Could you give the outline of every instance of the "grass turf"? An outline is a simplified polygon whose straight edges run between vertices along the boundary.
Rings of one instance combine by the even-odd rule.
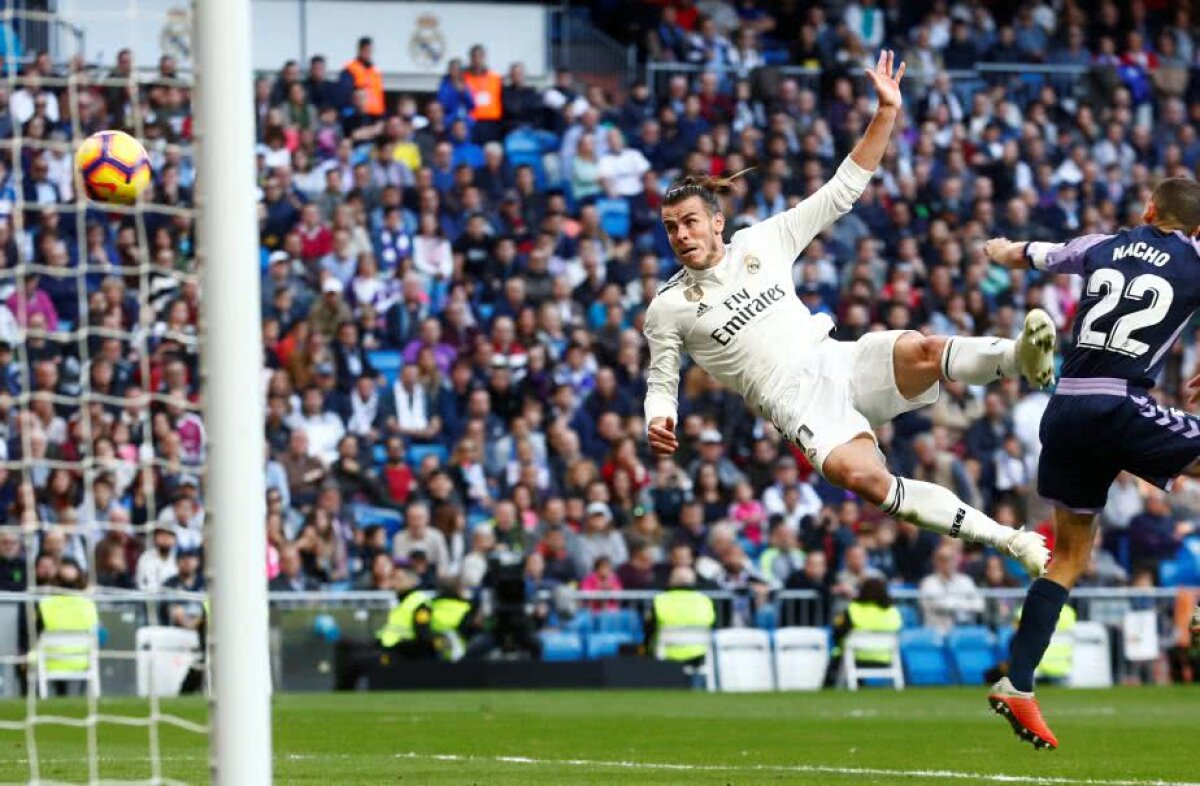
[[[1030,778],[1046,778],[1041,783],[1115,784],[1197,781],[1194,734],[1200,726],[1200,687],[1172,687],[1095,691],[1043,690],[1042,702],[1063,749],[1039,753],[1015,739],[1006,722],[987,711],[983,688],[737,695],[652,691],[411,693],[277,695],[273,704],[276,783],[315,784],[643,784],[944,784],[981,782],[980,778],[907,774],[927,770]],[[102,778],[149,778],[147,730],[103,724],[98,729]],[[72,782],[87,781],[85,731],[42,725],[36,733],[43,778]],[[194,783],[207,781],[205,738],[164,726],[160,729],[163,775]],[[21,781],[29,775],[23,735],[0,731],[0,782]],[[165,701],[164,709],[197,721],[206,708],[201,698]],[[103,713],[146,714],[145,702],[127,699],[103,700]],[[85,705],[78,699],[58,699],[41,706],[44,713],[81,716]],[[0,702],[0,720],[22,718],[24,702]]]

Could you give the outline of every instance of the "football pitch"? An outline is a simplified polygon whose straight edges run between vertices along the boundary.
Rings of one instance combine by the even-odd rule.
[[[1005,722],[987,711],[983,688],[736,695],[661,691],[471,692],[279,695],[274,700],[275,775],[279,784],[672,784],[943,784],[1016,783],[1106,786],[1200,785],[1196,740],[1200,722],[1200,687],[1043,690],[1042,704],[1063,748],[1039,753],[1017,741]],[[101,779],[143,779],[151,777],[147,729],[107,724],[98,725],[99,772]],[[36,733],[43,780],[87,782],[86,731],[41,725]],[[207,783],[206,739],[165,725],[160,730],[162,776],[191,783]],[[29,772],[22,733],[0,731],[0,782],[25,782]],[[199,721],[206,708],[201,698],[165,701],[162,709]],[[104,714],[146,714],[143,701],[112,699],[100,702]],[[85,709],[81,699],[57,699],[42,705],[42,712],[78,717]],[[24,702],[0,702],[0,720],[16,720],[23,716]]]

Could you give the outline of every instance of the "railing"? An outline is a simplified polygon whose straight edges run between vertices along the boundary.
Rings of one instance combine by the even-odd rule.
[[[636,46],[620,43],[592,25],[586,18],[571,11],[568,6],[552,9],[550,20],[551,35],[549,58],[552,68],[569,70],[575,73],[613,75],[623,88],[636,71],[637,65]]]
[[[371,640],[397,599],[393,592],[357,591],[353,592],[273,592],[269,594],[272,680],[276,690],[299,691],[326,690],[331,689],[334,642],[343,637]],[[101,629],[101,675],[106,695],[134,694],[136,684],[135,639],[138,628],[159,623],[159,605],[174,602],[201,603],[205,597],[202,593],[170,592],[148,593],[105,589],[90,596],[96,602]],[[50,593],[25,592],[21,593],[0,593],[0,697],[18,695],[19,683],[14,665],[28,646],[28,625],[24,617],[33,604]]]

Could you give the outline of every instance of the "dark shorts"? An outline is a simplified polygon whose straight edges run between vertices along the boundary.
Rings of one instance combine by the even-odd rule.
[[[1059,391],[1053,396],[1042,418],[1040,430],[1042,449],[1039,462],[1038,489],[1041,496],[1079,513],[1097,512],[1105,506],[1109,488],[1121,470],[1127,471],[1161,488],[1167,488],[1173,479],[1200,457],[1200,419],[1182,411],[1158,406],[1146,391],[1129,387],[1125,392],[1090,392],[1104,387],[1075,386],[1075,392],[1064,394],[1061,382]]]

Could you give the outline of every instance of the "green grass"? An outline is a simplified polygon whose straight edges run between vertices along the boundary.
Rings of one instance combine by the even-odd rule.
[[[903,775],[895,771],[929,770],[1066,779],[1045,784],[1200,781],[1196,760],[1196,734],[1200,726],[1200,688],[1176,687],[1091,691],[1043,690],[1041,702],[1064,748],[1040,753],[1017,741],[1005,722],[987,712],[983,689],[868,690],[857,693],[726,695],[656,691],[418,693],[276,696],[274,729],[276,782],[291,784],[639,784],[968,784],[981,779]],[[149,777],[147,730],[105,725],[99,728],[102,778]],[[86,781],[84,730],[42,726],[37,734],[43,779]],[[206,782],[206,739],[185,731],[162,728],[163,775],[195,783]],[[0,731],[0,781],[24,780],[28,772],[23,736]],[[164,708],[196,721],[206,712],[203,699],[165,702]],[[132,699],[103,700],[105,713],[144,714],[146,704]],[[79,699],[59,699],[42,706],[44,712],[79,716],[85,707]],[[24,702],[0,702],[0,720],[22,718]],[[616,766],[620,763],[686,765],[697,769]],[[819,767],[888,770],[883,773],[818,771]],[[605,765],[569,764],[569,759],[610,763]],[[499,761],[496,757],[522,757],[538,761]]]

